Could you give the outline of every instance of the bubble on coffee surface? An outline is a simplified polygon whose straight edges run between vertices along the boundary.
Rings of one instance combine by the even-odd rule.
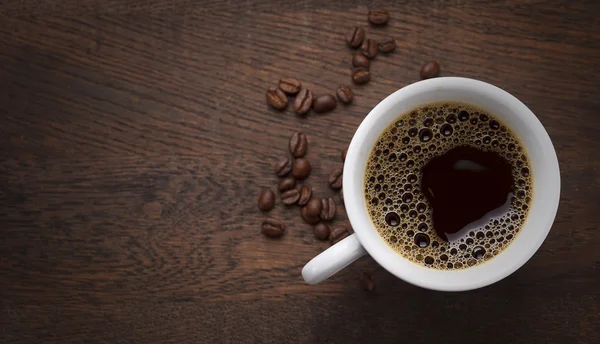
[[[436,269],[453,270],[471,267],[494,257],[510,244],[518,234],[524,222],[533,197],[533,184],[530,164],[522,145],[508,127],[492,115],[481,109],[462,103],[442,102],[421,107],[402,115],[381,134],[368,160],[364,182],[366,202],[373,222],[379,233],[396,252],[418,264]],[[468,225],[467,234],[459,239],[448,241],[439,238],[433,226],[432,208],[420,188],[421,169],[430,160],[460,146],[468,146],[497,153],[511,164],[514,186],[507,210]]]

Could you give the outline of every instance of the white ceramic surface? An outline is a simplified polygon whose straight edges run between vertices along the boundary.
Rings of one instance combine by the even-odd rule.
[[[480,81],[465,78],[447,77],[421,81],[402,88],[381,101],[362,122],[351,141],[344,166],[343,185],[346,210],[355,233],[312,259],[302,270],[303,279],[310,284],[320,283],[366,253],[370,254],[379,264],[396,276],[412,284],[433,290],[450,291],[461,291],[483,287],[498,281],[514,272],[531,258],[545,239],[552,225],[558,208],[560,193],[560,175],[558,162],[553,145],[545,129],[535,115],[519,100],[502,89]],[[486,110],[506,124],[515,132],[530,157],[533,177],[534,191],[529,214],[520,232],[509,246],[498,255],[486,262],[466,269],[446,271],[432,269],[411,262],[392,250],[378,234],[367,213],[364,195],[364,174],[368,157],[378,137],[387,126],[401,115],[414,108],[425,104],[440,101],[455,101],[468,103]]]

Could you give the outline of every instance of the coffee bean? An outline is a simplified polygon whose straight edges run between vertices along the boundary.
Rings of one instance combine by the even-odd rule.
[[[347,104],[351,102],[353,99],[353,94],[352,89],[346,86],[339,86],[336,91],[337,98],[343,103]]]
[[[335,218],[336,212],[336,206],[335,202],[333,198],[323,198],[321,201],[322,205],[321,210],[319,217],[323,220],[331,220]]]
[[[345,36],[345,40],[348,45],[352,48],[356,48],[360,46],[363,41],[365,37],[365,30],[359,27],[353,27]]]
[[[268,103],[274,108],[278,110],[283,110],[287,107],[288,101],[288,99],[286,95],[281,89],[274,87],[268,89],[266,93],[266,98]]]
[[[276,219],[268,218],[270,219],[265,219],[262,223],[261,229],[263,234],[271,238],[278,238],[282,236],[286,228],[285,224],[281,221]]]
[[[371,24],[378,25],[384,25],[388,23],[390,16],[388,12],[387,11],[379,10],[370,10],[368,14],[368,20]]]
[[[312,107],[314,111],[318,113],[322,113],[334,110],[336,107],[337,103],[335,99],[332,95],[328,94],[327,95],[323,95],[318,97],[314,99]]]
[[[388,36],[381,39],[378,43],[379,52],[380,51],[386,53],[392,52],[396,47],[396,43],[394,39],[394,38]]]
[[[312,216],[316,216],[317,218],[320,214],[322,207],[322,203],[320,198],[316,197],[314,197],[309,200],[306,206],[307,210],[307,215]]]
[[[341,153],[341,157],[343,162],[345,162],[346,157],[348,149],[349,148],[345,148]]]
[[[429,61],[422,65],[420,72],[420,75],[422,79],[426,79],[433,78],[438,76],[440,71],[440,66],[438,62],[436,61]]]
[[[294,157],[298,158],[304,156],[306,152],[308,143],[307,142],[307,138],[305,134],[301,132],[295,132],[290,138],[288,147],[290,152]]]
[[[352,61],[352,65],[355,67],[363,67],[368,69],[370,65],[370,60],[361,52],[356,52],[353,57]]]
[[[279,84],[279,88],[284,92],[291,95],[297,94],[299,92],[301,85],[300,81],[296,79],[289,77],[285,77],[280,80]]]
[[[318,224],[320,221],[320,220],[319,216],[313,216],[308,214],[308,210],[307,206],[303,206],[301,210],[301,216],[302,218],[307,224],[312,225]]]
[[[352,77],[354,83],[359,85],[368,83],[369,82],[371,78],[369,70],[365,68],[361,67],[354,69]]]
[[[311,166],[308,160],[304,158],[299,158],[294,161],[294,162],[292,170],[292,174],[296,179],[301,180],[302,180],[309,176],[309,175],[311,171]]]
[[[374,291],[375,287],[373,280],[371,275],[365,272],[361,275],[360,282],[361,286],[365,291],[372,292]]]
[[[292,177],[286,177],[288,178],[281,179],[278,184],[277,188],[279,192],[284,192],[294,188],[296,185],[296,179]]]
[[[309,185],[305,184],[300,189],[300,196],[298,201],[298,205],[303,206],[304,206],[308,203],[312,196],[312,189]]]
[[[332,228],[329,238],[330,244],[334,244],[349,236],[350,234],[347,228],[343,227],[337,227],[333,229]]]
[[[274,170],[276,174],[280,177],[283,177],[289,173],[292,169],[292,163],[288,157],[282,157],[274,166]]]
[[[373,39],[367,39],[363,42],[362,47],[362,52],[367,58],[372,59],[376,57],[378,46],[377,41]]]
[[[337,168],[337,169],[333,171],[330,175],[328,179],[328,182],[331,188],[335,189],[339,189],[342,187],[343,181],[343,169],[341,168]]]
[[[330,232],[330,227],[323,223],[320,223],[314,226],[314,234],[317,239],[322,240],[326,240],[329,238]]]
[[[340,189],[340,193],[339,196],[342,203],[343,205],[344,203],[344,196],[343,189]]]
[[[313,101],[313,93],[308,89],[304,88],[300,90],[300,91],[295,98],[293,102],[293,107],[295,111],[299,115],[305,115],[310,109],[312,105]]]
[[[281,194],[281,200],[283,204],[288,205],[292,205],[297,203],[299,199],[299,191],[296,189],[292,189],[286,191]]]
[[[273,208],[275,204],[275,195],[273,191],[271,190],[263,190],[259,196],[258,201],[258,207],[260,211],[267,212],[269,211]]]

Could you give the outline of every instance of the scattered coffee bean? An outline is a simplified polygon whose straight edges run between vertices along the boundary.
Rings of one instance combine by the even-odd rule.
[[[363,42],[362,47],[362,52],[367,58],[372,59],[376,57],[378,46],[377,41],[373,39],[367,39]]]
[[[352,48],[356,48],[360,46],[362,43],[365,37],[365,30],[359,27],[353,27],[345,36],[345,40],[348,45]]]
[[[356,67],[363,67],[368,69],[370,65],[370,60],[361,52],[356,52],[353,57],[352,62],[353,66]]]
[[[296,189],[292,189],[286,191],[281,194],[281,199],[282,203],[289,206],[297,203],[299,199],[299,191]]]
[[[299,158],[294,161],[294,163],[292,169],[292,174],[296,179],[301,180],[302,180],[309,176],[309,175],[311,171],[311,166],[308,160],[304,158]]]
[[[305,115],[310,109],[312,105],[313,101],[313,93],[308,89],[304,88],[300,90],[300,91],[295,98],[293,102],[293,106],[295,111],[298,115]]]
[[[371,24],[378,25],[384,25],[388,23],[390,16],[388,12],[387,11],[379,10],[370,10],[368,14],[368,20]]]
[[[275,195],[273,191],[271,190],[263,190],[259,196],[258,201],[258,207],[260,211],[267,212],[269,211],[274,207],[275,203]]]
[[[292,177],[286,177],[288,178],[281,179],[278,184],[277,188],[279,192],[284,192],[294,188],[296,185],[296,179]]]
[[[323,95],[318,97],[314,99],[312,107],[315,112],[320,113],[328,112],[334,110],[336,107],[337,103],[335,99],[332,95],[328,94],[329,95]]]
[[[298,80],[290,77],[285,77],[280,80],[279,84],[279,88],[284,92],[291,95],[297,94],[300,90],[301,84]]]
[[[422,79],[426,79],[433,78],[438,76],[440,72],[440,66],[438,62],[436,61],[429,61],[422,65],[420,72],[420,75]]]
[[[340,193],[339,196],[343,206],[344,203],[344,196],[343,189],[340,189]]]
[[[343,103],[347,104],[353,101],[353,94],[352,89],[346,86],[339,86],[336,91],[337,98]]]
[[[388,36],[381,39],[378,43],[379,52],[380,51],[386,53],[392,52],[396,47],[396,43],[394,38]]]
[[[268,103],[274,108],[278,110],[283,110],[287,107],[288,101],[288,99],[286,95],[281,89],[275,87],[271,87],[266,93],[266,98]]]
[[[355,84],[362,85],[360,84],[365,84],[369,82],[371,77],[370,74],[369,70],[365,68],[359,67],[360,68],[355,68],[353,72],[352,78]]]
[[[307,138],[305,134],[301,132],[295,132],[290,138],[288,147],[290,152],[294,157],[298,158],[304,156],[306,152],[308,143],[307,142]]]
[[[321,201],[322,205],[320,215],[319,217],[323,220],[327,220],[328,221],[334,219],[336,215],[336,206],[335,202],[333,198],[323,198]]]
[[[278,238],[282,236],[286,228],[285,224],[281,221],[276,219],[268,218],[270,219],[265,219],[262,223],[261,229],[263,234],[271,238]]]
[[[348,149],[349,148],[345,148],[341,153],[341,157],[343,162],[345,162],[346,157]]]
[[[304,221],[308,224],[310,225],[314,225],[320,222],[320,220],[319,216],[313,216],[308,214],[308,209],[305,205],[301,210],[301,216]]]
[[[303,206],[305,206],[311,198],[312,196],[312,189],[309,185],[305,184],[300,189],[300,196],[298,201],[298,205]]]
[[[350,234],[347,228],[343,227],[337,227],[333,229],[332,228],[329,238],[331,244],[334,244],[349,236]]]
[[[330,234],[330,230],[329,226],[323,223],[320,223],[314,226],[314,234],[317,239],[322,240],[326,240],[328,239]]]
[[[343,181],[343,169],[341,168],[337,168],[337,169],[333,171],[330,175],[328,179],[328,182],[331,188],[335,189],[339,189],[342,187]]]
[[[307,210],[307,215],[313,217],[319,217],[322,207],[322,202],[320,198],[315,197],[310,199],[305,207]]]
[[[360,280],[361,287],[366,291],[371,292],[373,292],[375,288],[375,286],[371,275],[365,272],[364,272],[361,277]]]
[[[276,174],[280,177],[284,177],[286,175],[292,170],[292,164],[291,160],[287,157],[282,157],[274,166],[274,170]]]

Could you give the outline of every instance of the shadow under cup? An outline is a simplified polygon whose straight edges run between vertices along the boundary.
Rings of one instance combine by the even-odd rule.
[[[558,207],[560,192],[560,173],[555,151],[547,132],[534,114],[518,99],[499,88],[483,82],[464,78],[449,77],[425,80],[405,87],[387,97],[373,109],[360,125],[350,144],[344,168],[344,182],[345,203],[350,221],[360,243],[379,264],[398,277],[410,283],[429,289],[449,291],[471,290],[491,284],[509,275],[523,265],[539,248],[550,230]],[[365,170],[370,153],[380,134],[401,115],[419,106],[442,101],[463,102],[484,109],[509,127],[521,142],[529,158],[532,172],[533,195],[528,215],[520,231],[511,244],[490,260],[472,267],[458,270],[437,270],[416,264],[396,253],[378,234],[368,215],[363,191]]]

